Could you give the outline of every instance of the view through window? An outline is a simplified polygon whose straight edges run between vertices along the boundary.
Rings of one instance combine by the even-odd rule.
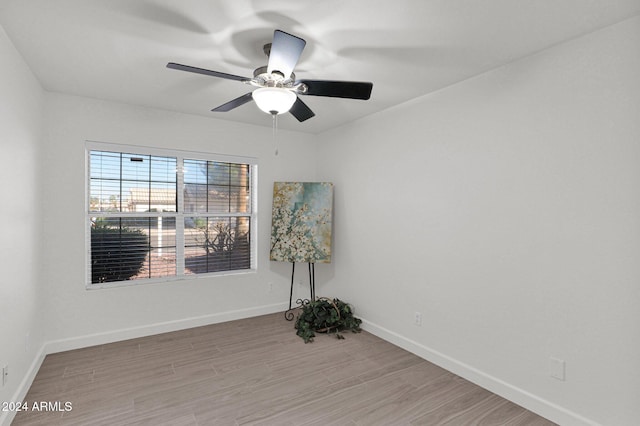
[[[143,153],[138,148],[125,151],[91,149],[88,145],[88,199],[87,226],[90,237],[88,278],[91,288],[110,283],[152,279],[165,280],[182,276],[254,269],[252,227],[255,220],[254,184],[256,165],[251,162],[220,161],[216,156],[178,152]]]

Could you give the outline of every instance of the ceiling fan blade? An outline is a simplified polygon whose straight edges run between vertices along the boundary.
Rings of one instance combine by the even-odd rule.
[[[214,112],[227,112],[248,102],[252,100],[252,92],[248,92],[250,93],[245,94],[211,110]]]
[[[372,90],[373,83],[367,82],[333,81],[327,80],[300,80],[295,83],[304,83],[307,87],[307,91],[303,94],[309,95],[345,98],[367,100],[370,98]]]
[[[167,64],[167,68],[190,72],[195,73],[232,80],[241,81],[247,81],[251,79],[245,77],[214,71],[196,67],[174,63],[171,62]]]
[[[270,51],[267,72],[271,73],[275,71],[282,73],[285,79],[289,79],[294,69],[306,44],[305,40],[287,33],[280,30],[275,30],[273,39]]]
[[[289,111],[300,123],[306,120],[315,116],[312,110],[298,97],[293,105]]]

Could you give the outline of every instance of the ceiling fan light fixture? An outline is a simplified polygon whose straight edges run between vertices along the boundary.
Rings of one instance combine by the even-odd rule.
[[[300,58],[306,43],[304,39],[280,30],[275,30],[272,42],[265,45],[263,50],[268,57],[267,65],[255,69],[252,78],[170,62],[167,64],[167,68],[236,81],[256,87],[256,89],[210,110],[214,112],[228,112],[253,100],[262,111],[272,115],[274,123],[278,114],[290,112],[299,122],[303,122],[315,116],[312,110],[301,100],[300,95],[366,100],[370,98],[373,84],[368,82],[333,80],[297,80],[293,71]]]
[[[280,114],[288,112],[296,101],[297,97],[295,93],[287,89],[275,87],[265,87],[254,90],[252,93],[253,98],[257,106],[263,111],[269,114]]]

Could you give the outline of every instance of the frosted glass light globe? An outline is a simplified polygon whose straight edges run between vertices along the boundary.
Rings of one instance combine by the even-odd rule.
[[[252,97],[259,108],[263,111],[270,114],[281,114],[289,111],[292,106],[295,102],[297,98],[296,94],[290,90],[282,88],[272,87],[265,87],[257,89],[252,92]]]

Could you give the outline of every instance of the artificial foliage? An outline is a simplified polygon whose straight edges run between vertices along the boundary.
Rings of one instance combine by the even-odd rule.
[[[313,342],[316,332],[330,333],[334,333],[337,339],[345,339],[341,332],[348,330],[356,333],[361,331],[360,325],[362,321],[361,319],[354,317],[352,306],[336,298],[332,299],[326,298],[319,298],[303,305],[296,319],[295,327],[297,331],[296,334],[302,338],[305,343]]]

